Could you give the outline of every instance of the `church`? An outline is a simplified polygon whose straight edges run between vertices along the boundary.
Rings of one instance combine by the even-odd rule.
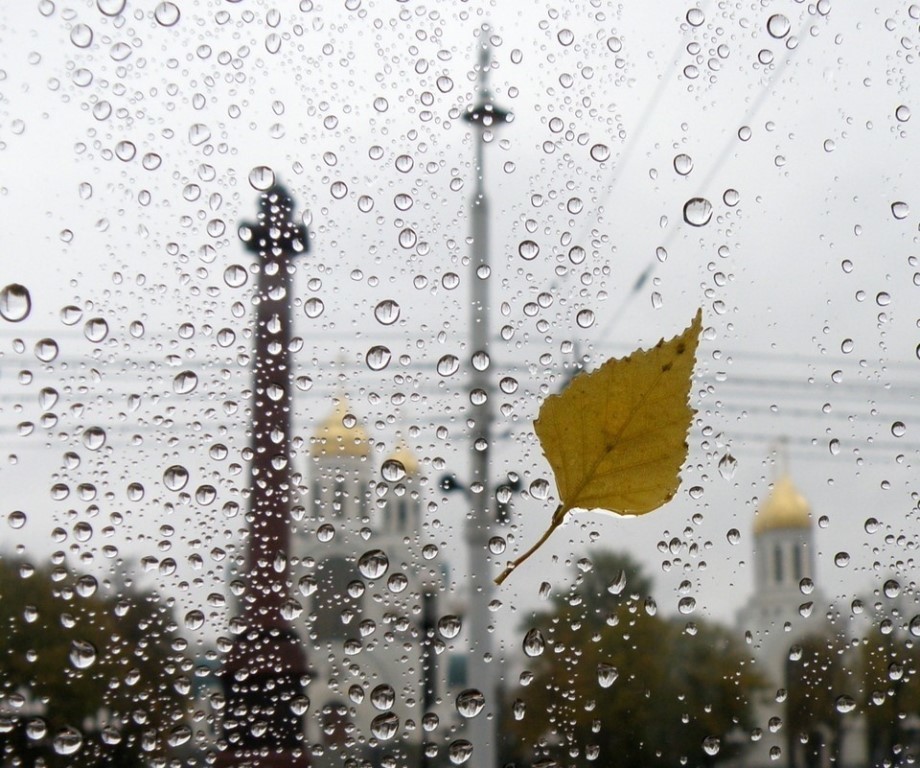
[[[845,669],[854,652],[848,641],[851,631],[835,623],[835,614],[816,578],[816,553],[812,509],[787,472],[782,472],[775,480],[769,494],[758,509],[753,522],[753,555],[754,589],[748,602],[738,613],[737,624],[752,652],[755,668],[766,684],[754,704],[755,728],[748,744],[743,747],[738,763],[749,768],[823,768],[865,765],[866,746],[863,720],[856,712],[844,720],[845,706],[833,712],[838,694],[831,670]]]
[[[296,624],[302,634],[311,671],[306,740],[314,746],[313,766],[341,764],[344,756],[379,761],[389,755],[421,764],[423,753],[435,757],[455,725],[456,715],[449,706],[453,698],[446,695],[446,670],[451,666],[449,641],[460,632],[461,618],[454,619],[439,604],[444,593],[445,567],[433,544],[423,540],[423,490],[417,457],[400,441],[381,463],[367,431],[352,412],[346,396],[339,395],[330,414],[315,428],[310,441],[306,483],[309,490],[304,518],[291,542],[291,553],[305,567],[296,598],[306,607]]]

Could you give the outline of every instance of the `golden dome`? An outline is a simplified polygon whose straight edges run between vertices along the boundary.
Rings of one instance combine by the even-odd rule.
[[[313,435],[311,442],[310,453],[312,457],[335,456],[346,456],[360,458],[367,458],[371,452],[369,436],[362,426],[356,423],[350,427],[345,425],[346,417],[350,420],[355,418],[349,412],[347,400],[344,396],[336,399],[336,404],[331,414],[318,426]]]
[[[776,481],[770,494],[759,509],[754,519],[754,533],[759,534],[773,530],[788,529],[806,529],[811,527],[810,510],[809,504],[797,489],[788,475],[784,475]]]
[[[401,438],[396,448],[387,460],[393,460],[399,462],[405,470],[406,474],[411,476],[417,474],[420,466],[418,458]]]

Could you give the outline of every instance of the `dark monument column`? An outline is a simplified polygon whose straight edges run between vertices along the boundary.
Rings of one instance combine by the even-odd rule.
[[[245,629],[236,636],[223,671],[225,748],[218,761],[219,766],[251,766],[255,768],[303,768],[309,764],[304,733],[304,713],[308,704],[304,691],[308,663],[299,637],[281,612],[289,593],[288,561],[292,503],[290,431],[292,369],[290,355],[293,272],[292,257],[308,250],[307,228],[293,221],[293,200],[284,188],[277,184],[262,195],[257,223],[240,226],[240,236],[247,250],[258,255],[258,266],[250,450],[251,471],[247,573],[240,575],[247,587],[240,600],[240,619]]]

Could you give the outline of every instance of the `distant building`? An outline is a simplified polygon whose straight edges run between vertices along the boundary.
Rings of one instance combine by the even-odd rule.
[[[773,767],[827,768],[835,764],[829,759],[834,749],[839,750],[840,759],[836,766],[864,765],[866,753],[862,719],[856,717],[838,721],[842,731],[836,735],[822,725],[801,734],[788,709],[790,690],[795,683],[827,687],[815,672],[795,663],[802,658],[803,645],[825,649],[845,647],[847,639],[831,621],[831,608],[815,577],[815,548],[811,508],[785,472],[774,482],[772,490],[755,515],[753,525],[754,590],[748,602],[738,613],[738,625],[753,652],[755,668],[768,684],[753,707],[758,730],[738,762],[748,768]],[[846,655],[838,655],[834,662],[845,667]],[[829,692],[814,690],[815,701]]]
[[[306,691],[311,703],[307,718],[307,741],[317,747],[313,765],[341,764],[343,757],[373,759],[389,753],[418,764],[425,739],[437,741],[443,730],[431,733],[434,712],[449,720],[449,710],[443,696],[448,664],[437,657],[446,648],[434,629],[440,615],[436,604],[443,590],[444,577],[440,557],[428,562],[423,554],[423,495],[418,460],[403,442],[379,465],[375,465],[372,441],[343,396],[311,436],[307,477],[309,496],[303,521],[292,542],[292,556],[300,561],[302,577],[295,597],[305,608],[299,621],[313,678]]]

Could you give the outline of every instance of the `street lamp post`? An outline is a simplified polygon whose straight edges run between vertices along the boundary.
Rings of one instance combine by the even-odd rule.
[[[492,645],[489,624],[489,606],[494,588],[489,568],[488,541],[492,523],[489,469],[493,413],[491,377],[489,368],[490,309],[488,291],[490,270],[489,261],[489,214],[484,182],[484,146],[491,141],[495,128],[511,120],[511,115],[494,104],[487,84],[491,57],[484,26],[479,59],[479,85],[477,102],[466,109],[463,117],[475,130],[475,183],[471,206],[472,247],[471,252],[471,305],[470,330],[473,361],[471,399],[473,404],[472,459],[470,494],[471,513],[467,520],[465,535],[469,550],[470,594],[467,619],[470,644],[468,684],[482,692],[487,707],[470,722],[469,736],[473,747],[472,764],[479,768],[495,768],[497,764],[496,719],[501,709],[497,700],[496,669],[490,666],[492,659]]]

